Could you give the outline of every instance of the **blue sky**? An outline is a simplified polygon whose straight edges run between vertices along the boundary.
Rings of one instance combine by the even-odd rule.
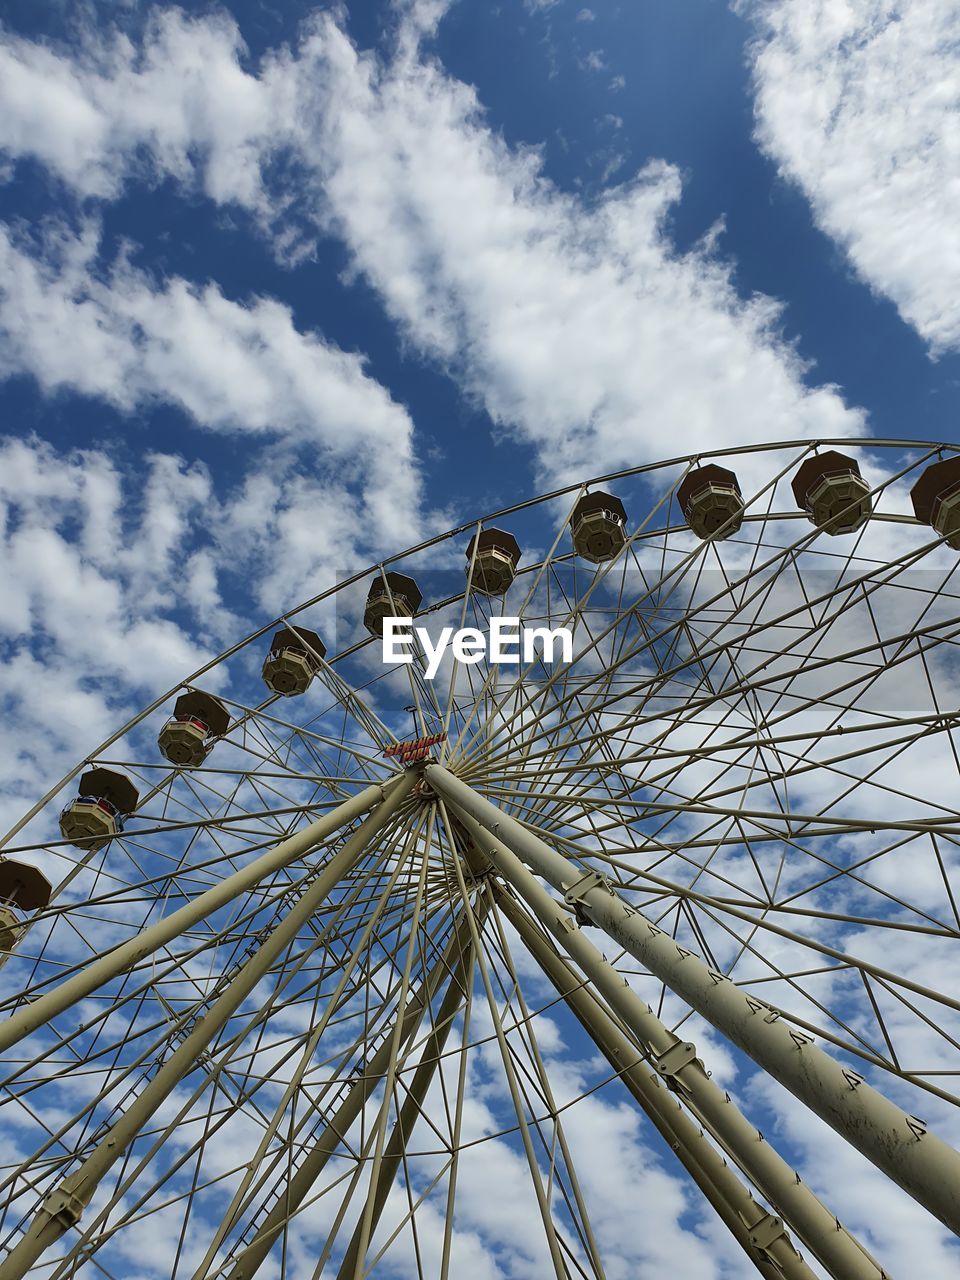
[[[116,607],[113,635],[141,622],[177,646],[162,671],[173,679],[189,646],[207,653],[331,579],[432,532],[556,483],[699,448],[829,434],[952,439],[958,394],[954,100],[914,86],[949,84],[951,6],[846,6],[846,25],[810,24],[798,3],[512,4],[289,6],[8,5],[4,8],[2,402],[5,438],[30,441],[9,499],[11,521],[44,529],[47,550],[102,580]],[[58,630],[49,587],[12,569],[38,550],[7,545],[12,598],[4,638],[17,646],[30,629]],[[104,506],[83,487],[97,474],[114,486],[129,556],[154,577],[152,593],[106,547],[77,536]],[[166,468],[168,493],[143,484],[150,466]],[[325,520],[308,539],[302,513],[321,509]],[[78,663],[64,656],[63,681],[75,689]]]
[[[5,1],[0,18],[0,634],[0,702],[6,723],[0,819],[12,820],[40,791],[132,711],[230,643],[336,579],[448,527],[558,484],[669,456],[781,439],[860,436],[956,441],[960,396],[960,147],[957,0],[622,0],[538,0],[182,5]]]
[[[681,252],[718,228],[715,250],[741,298],[760,294],[783,303],[777,329],[809,366],[804,378],[809,385],[835,384],[847,404],[864,410],[873,434],[950,439],[955,421],[960,364],[948,349],[933,360],[924,337],[898,314],[896,303],[857,272],[835,239],[817,227],[804,191],[778,174],[778,162],[756,145],[750,47],[759,26],[748,5],[738,13],[718,3],[525,6],[519,2],[492,6],[453,4],[424,48],[437,56],[449,77],[476,87],[484,126],[502,137],[509,148],[538,147],[543,178],[589,210],[617,183],[627,184],[651,160],[675,165],[683,188],[665,214],[665,237]],[[384,314],[382,299],[363,277],[344,280],[352,257],[342,238],[306,230],[305,258],[292,270],[236,203],[205,201],[195,185],[152,174],[146,182],[125,178],[112,200],[79,200],[26,145],[10,149],[18,158],[3,191],[6,220],[95,216],[102,225],[99,267],[109,264],[119,243],[131,243],[132,261],[160,278],[175,274],[198,284],[213,280],[229,299],[271,296],[291,307],[296,328],[316,332],[367,358],[370,373],[410,410],[430,501],[468,511],[498,504],[538,484],[537,457],[511,434],[509,418],[496,427],[452,371],[410,346],[403,326]],[[140,404],[135,415],[110,413],[98,397],[76,397],[67,383],[52,400],[27,369],[12,369],[3,386],[4,419],[18,435],[29,428],[60,444],[85,445],[121,437],[132,458],[154,433],[184,453],[210,462],[221,482],[237,477],[236,458],[216,438],[200,439],[190,416],[161,403]],[[123,5],[6,5],[6,32],[76,50],[80,32],[122,26],[136,43],[161,10]],[[293,43],[317,11],[312,5],[235,4],[228,10],[245,47],[239,62],[250,73],[271,50]],[[341,26],[360,47],[388,56],[398,17],[389,5],[351,4]],[[789,419],[768,423],[769,438],[791,435]],[[187,5],[181,12],[201,21],[216,9]],[[461,460],[470,448],[469,484]]]

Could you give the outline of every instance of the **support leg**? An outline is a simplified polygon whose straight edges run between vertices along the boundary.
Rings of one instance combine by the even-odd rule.
[[[22,1280],[36,1260],[71,1227],[77,1223],[105,1175],[234,1013],[334,887],[357,863],[372,839],[380,832],[412,789],[417,777],[409,771],[362,824],[257,951],[248,960],[231,983],[82,1164],[47,1195],[27,1231],[0,1266],[0,1280]]]
[[[656,1075],[581,979],[512,897],[494,882],[493,890],[496,904],[544,972],[601,1051],[753,1263],[764,1280],[814,1280],[814,1274],[794,1248],[782,1224],[757,1203],[707,1138],[658,1080]]]
[[[960,1235],[960,1154],[864,1081],[856,1072],[834,1060],[805,1034],[792,1027],[760,999],[745,993],[728,976],[712,971],[699,957],[682,947],[636,909],[624,903],[598,874],[584,872],[519,823],[439,765],[428,765],[425,773],[436,791],[508,845],[515,854],[555,888],[593,924],[602,929],[668,987],[832,1127],[953,1232]]]
[[[27,1035],[107,982],[132,968],[137,963],[283,867],[312,851],[337,831],[384,800],[387,794],[402,782],[399,776],[383,785],[368,787],[177,910],[94,961],[82,971],[35,999],[0,1024],[0,1054],[16,1044]]]
[[[887,1280],[885,1272],[854,1239],[710,1077],[692,1044],[682,1042],[669,1030],[599,952],[514,853],[482,827],[458,800],[453,801],[458,815],[480,851],[514,887],[651,1056],[659,1074],[683,1097],[691,1108],[809,1248],[837,1280]]]

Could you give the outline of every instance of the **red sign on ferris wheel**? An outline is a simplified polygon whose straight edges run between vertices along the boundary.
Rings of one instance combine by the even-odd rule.
[[[427,758],[432,747],[445,740],[447,736],[446,732],[441,732],[436,734],[394,744],[384,750],[383,754],[385,758],[398,757],[402,766]]]

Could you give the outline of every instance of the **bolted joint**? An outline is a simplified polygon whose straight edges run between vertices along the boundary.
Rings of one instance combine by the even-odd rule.
[[[657,1073],[663,1077],[668,1088],[675,1092],[679,1092],[683,1089],[683,1085],[677,1078],[678,1074],[692,1062],[697,1061],[697,1054],[695,1045],[690,1042],[678,1041],[653,1060]]]
[[[583,910],[583,904],[586,897],[592,890],[600,888],[613,897],[613,892],[606,877],[595,871],[590,871],[565,889],[564,898],[565,904],[573,909],[574,917],[580,926],[593,923]]]
[[[65,1230],[76,1225],[87,1205],[87,1200],[68,1186],[66,1182],[51,1190],[45,1197],[43,1201],[43,1209],[50,1217],[55,1219],[62,1225]]]
[[[775,1241],[787,1235],[782,1219],[772,1214],[767,1213],[757,1222],[749,1228],[749,1237],[751,1245],[763,1252],[768,1252]]]

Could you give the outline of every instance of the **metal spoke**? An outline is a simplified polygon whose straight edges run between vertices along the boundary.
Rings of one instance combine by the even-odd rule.
[[[705,1206],[697,1248],[718,1222],[764,1280],[812,1280],[817,1262],[832,1275],[877,1280],[887,1272],[856,1241],[874,1222],[838,1223],[828,1178],[822,1203],[793,1170],[803,1159],[759,1136],[775,1124],[756,1082],[775,1078],[941,1221],[960,1229],[960,1157],[913,1113],[935,1100],[937,1127],[951,1125],[960,1106],[960,999],[951,980],[960,947],[960,700],[960,564],[946,487],[911,515],[911,499],[946,462],[960,484],[960,447],[911,442],[798,440],[672,459],[573,484],[465,522],[358,572],[253,632],[137,713],[47,792],[1,841],[0,880],[21,864],[47,878],[51,895],[34,908],[0,899],[0,1115],[11,1138],[0,1155],[0,1279],[143,1275],[153,1280],[246,1280],[255,1274],[449,1277],[468,1272],[479,1252],[530,1249],[531,1266],[565,1280],[651,1270],[644,1241],[613,1231],[594,1169],[611,1157],[600,1146],[585,1159],[577,1107],[636,1105],[674,1174],[688,1178]],[[573,661],[444,662],[433,680],[419,639],[405,672],[381,663],[378,639],[359,622],[364,591],[396,571],[419,580],[418,625],[487,629],[499,614],[573,634]],[[836,537],[794,481],[838,454],[865,475],[863,519]],[[192,765],[171,763],[152,743],[184,692],[209,698],[210,683],[225,717]],[[96,769],[127,781],[137,800],[99,842],[60,823]],[[734,470],[742,511],[701,538],[691,511],[691,486],[706,465]],[[617,537],[595,555],[577,535],[578,513],[599,494],[628,513]],[[268,679],[275,628],[302,639],[299,691],[281,696]],[[732,1093],[761,1114],[749,1119],[706,1073],[692,1042],[713,1035],[731,1047]],[[488,1211],[470,1199],[479,1168],[494,1157],[518,1182],[491,1188]],[[503,580],[485,578],[480,547],[514,538]],[[511,1237],[501,1195],[530,1195],[523,1242]],[[426,761],[396,754],[410,736],[442,736]],[[432,574],[458,560],[455,583],[431,594]],[[326,652],[334,615],[348,632],[337,652]],[[610,934],[605,956],[585,936],[599,925]],[[155,1258],[134,1243],[149,1231]]]

